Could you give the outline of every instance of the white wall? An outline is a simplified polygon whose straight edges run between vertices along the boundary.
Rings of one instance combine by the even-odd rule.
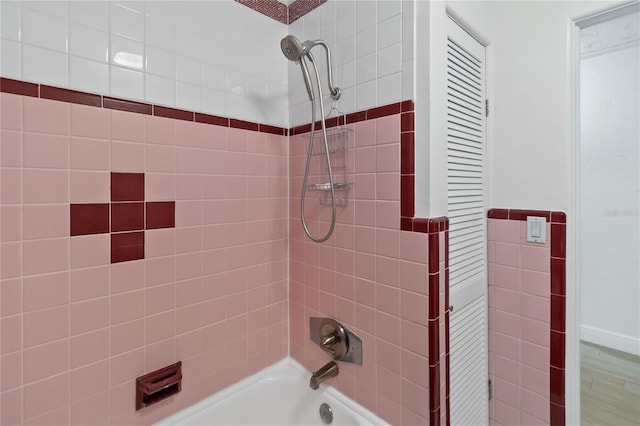
[[[287,32],[287,26],[264,16],[232,0],[216,1],[3,1],[0,7],[2,18],[0,75],[6,77],[160,104],[280,126],[288,126],[287,91],[287,64],[281,60],[279,41]],[[124,65],[116,63],[115,55],[120,51],[132,54],[138,64]]]
[[[571,206],[571,88],[571,20],[615,5],[615,2],[552,1],[452,1],[431,3],[431,23],[442,22],[445,7],[473,32],[488,45],[488,93],[491,105],[488,124],[489,184],[489,206],[495,208],[527,208],[568,211]],[[446,212],[446,195],[434,194],[430,196],[429,217]],[[446,175],[438,172],[429,184],[429,191],[446,191]],[[446,157],[429,159],[432,165],[444,162]],[[440,157],[447,152],[439,147],[433,147]],[[440,138],[432,138],[429,144],[443,144]],[[432,50],[431,65],[443,59],[433,56]],[[437,96],[431,96],[431,104],[436,105],[439,100]],[[421,75],[427,71],[417,69],[416,74]],[[438,126],[434,120],[430,126]]]
[[[581,92],[580,166],[580,244],[581,328],[583,340],[640,355],[640,268],[638,264],[640,257],[640,123],[640,47],[638,35],[640,29],[639,12],[587,28],[581,32],[581,40],[592,41],[587,47],[591,53],[580,61]],[[621,40],[616,47],[594,51],[594,46],[601,46],[617,34],[610,30],[616,24],[623,36],[634,31],[623,31],[635,28],[635,39]]]
[[[289,32],[301,41],[319,39],[325,40],[331,46],[334,77],[334,84],[342,89],[342,95],[336,106],[341,113],[349,113],[413,98],[413,1],[397,0],[330,0],[289,25]],[[311,108],[299,65],[288,61],[289,65],[289,98],[291,126],[311,122]],[[312,50],[320,72],[324,95],[327,95],[325,54],[321,47],[317,47]],[[329,110],[331,106],[330,98],[325,96],[327,104],[325,110]]]

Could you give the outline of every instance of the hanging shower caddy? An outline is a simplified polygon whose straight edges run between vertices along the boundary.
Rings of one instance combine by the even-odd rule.
[[[327,129],[327,141],[334,181],[334,189],[337,206],[346,206],[348,203],[348,192],[351,187],[351,183],[347,181],[348,171],[348,152],[350,147],[352,130],[344,127],[335,127]],[[307,185],[307,190],[321,192],[319,199],[320,204],[325,205],[331,205],[331,185],[329,181],[329,176],[326,164],[323,157],[325,153],[325,148],[321,129],[316,131],[312,148],[312,161],[320,161],[323,165],[323,172],[313,177],[318,183],[312,183]],[[308,134],[304,136],[308,142],[309,134]]]

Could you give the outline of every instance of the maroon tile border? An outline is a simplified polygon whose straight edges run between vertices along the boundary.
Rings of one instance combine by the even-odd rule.
[[[530,210],[526,210],[510,209],[509,212],[509,220],[522,220],[526,221],[527,216],[544,217],[548,223],[551,221],[551,211]]]
[[[284,24],[288,24],[288,6],[275,0],[235,0],[235,1],[252,9],[264,15]]]
[[[259,124],[259,129],[258,131],[262,133],[266,133],[283,136],[287,136],[287,130],[283,128],[278,127],[265,124]]]
[[[387,116],[401,113],[401,103],[394,103],[387,105],[381,106],[369,109],[367,112],[367,119],[374,119]],[[401,127],[401,131],[403,130]]]
[[[429,408],[430,418],[438,424],[441,422],[440,415],[443,409],[449,410],[448,406],[442,408],[442,403],[448,404],[449,370],[445,369],[445,398],[442,402],[441,389],[440,328],[441,322],[445,322],[445,347],[447,355],[449,338],[448,323],[448,313],[446,307],[444,312],[440,312],[440,282],[441,274],[444,274],[445,282],[445,300],[448,299],[449,276],[446,262],[444,271],[440,269],[441,260],[440,249],[440,234],[445,233],[444,259],[448,259],[448,236],[449,219],[445,217],[429,218],[412,218],[411,223],[413,232],[428,233],[428,292],[429,296],[428,313],[428,350],[429,372]],[[450,360],[445,354],[445,368]],[[446,418],[448,423],[450,419]]]
[[[401,102],[401,111],[404,112],[414,111],[415,105],[413,100],[406,100]]]
[[[440,414],[439,416],[440,408],[440,366],[439,362],[432,365],[430,360],[429,371],[429,397],[430,417],[437,412],[438,414],[437,416],[438,420],[436,424],[440,424]],[[430,423],[431,426],[435,423]]]
[[[552,329],[550,337],[551,346],[556,347],[561,349],[554,351],[550,354],[550,362],[551,366],[560,369],[565,370],[566,340],[566,336],[565,332],[561,332],[553,330]]]
[[[430,412],[429,417],[429,425],[432,426],[440,426],[441,424],[441,414],[439,408],[438,410]]]
[[[212,115],[131,100],[106,96],[57,87],[11,79],[1,77],[0,82],[0,92],[40,98],[92,106],[100,108],[116,110],[201,123],[226,127],[231,127],[283,136],[289,135],[289,129],[281,127]]]
[[[439,310],[440,305],[439,302],[439,291],[440,279],[439,272],[435,272],[433,273],[429,273],[428,280],[428,292],[429,296],[428,301],[428,320],[437,320],[440,313]]]
[[[334,127],[340,125],[350,124],[402,113],[403,117],[405,114],[402,112],[404,111],[411,115],[411,119],[413,119],[413,112],[409,112],[413,110],[413,101],[411,100],[380,106],[361,111],[357,111],[346,115],[329,119],[326,123],[327,128]],[[308,123],[291,128],[289,134],[294,135],[308,133],[311,128],[311,123]],[[320,122],[316,122],[316,129],[320,128]]]
[[[551,222],[554,223],[565,223],[566,225],[566,214],[563,212],[556,212],[552,211],[551,214]]]
[[[258,123],[255,123],[247,121],[236,119],[231,118],[229,121],[229,127],[234,128],[253,131],[258,131],[259,127]]]
[[[544,217],[547,222],[552,222],[552,215],[554,215],[554,222],[558,222],[565,223],[566,219],[566,215],[561,212],[555,212],[539,210],[506,209],[490,209],[487,214],[488,218],[495,219],[521,220],[526,221],[527,216]]]
[[[554,258],[552,256],[550,265],[551,271],[551,294],[566,296],[566,259]]]
[[[275,0],[235,0],[235,1],[252,9],[264,15],[284,24],[290,24],[308,13],[327,1],[328,0],[296,0],[288,5],[283,4]]]
[[[413,225],[409,226],[415,213],[415,127],[414,102],[410,100],[401,102],[400,106],[401,114],[401,133],[400,137],[401,161],[401,229],[404,230],[418,232],[428,232],[423,229],[422,224],[413,219]]]
[[[196,112],[195,115],[195,121],[201,123],[216,125],[225,127],[229,127],[229,118],[219,116],[200,113]]]
[[[561,405],[551,402],[550,407],[550,425],[555,426],[561,426],[566,424],[565,412],[565,408],[564,404]]]
[[[401,118],[401,132],[411,132],[415,131],[414,117],[415,113],[412,111],[410,112],[406,112],[402,113]]]
[[[490,209],[487,214],[488,218],[493,219],[509,219],[509,210],[507,209]]]
[[[153,105],[129,100],[109,97],[104,96],[103,99],[103,108],[124,111],[149,115],[153,115]]]
[[[40,97],[53,100],[65,101],[71,103],[87,105],[97,107],[102,107],[102,96],[73,90],[72,90],[44,85],[40,85]]]
[[[346,123],[350,123],[348,124],[355,123],[361,121],[363,121],[367,119],[367,115],[366,111],[357,111],[359,112],[355,112],[347,114],[345,118]]]
[[[546,221],[551,223],[550,243],[551,247],[550,262],[550,365],[550,426],[562,426],[566,425],[565,404],[565,387],[566,321],[566,216],[565,212],[553,211],[506,209],[489,209],[487,216],[491,219],[514,220],[525,221],[527,216],[545,217]]]
[[[415,149],[414,132],[405,132],[401,134],[401,175],[414,175],[415,169]]]
[[[439,262],[440,264],[439,241],[439,235],[437,231],[435,232],[429,232],[428,237],[428,245],[429,249],[428,256],[428,270],[430,274],[434,273],[438,273],[440,271]],[[429,296],[431,297],[431,293]]]
[[[328,0],[296,0],[288,6],[288,23],[290,24],[308,13],[313,10],[327,1]]]
[[[431,234],[441,232],[446,232],[445,235],[446,246],[448,250],[448,239],[449,221],[448,217],[431,218],[405,217],[401,217],[401,230]],[[448,268],[448,251],[445,251],[445,261]]]
[[[170,118],[181,120],[190,121],[195,121],[194,112],[190,111],[173,108],[154,105],[153,108],[153,115],[161,117]]]
[[[39,85],[34,83],[33,83],[1,77],[0,80],[0,92],[8,93],[26,96],[35,97],[39,97]]]
[[[445,268],[444,272],[445,276],[444,303],[445,327],[445,395],[446,425],[450,426],[450,298],[449,249],[449,221],[446,217],[446,222],[442,225],[444,234],[445,260]]]
[[[401,211],[400,214],[402,218],[413,218],[415,213],[414,191],[415,191],[415,175],[402,175],[401,173],[400,180],[401,184],[400,193],[400,207]],[[403,229],[406,230],[414,230],[412,229]]]
[[[449,331],[450,325],[450,313],[448,307],[448,302],[445,305],[445,361],[445,370],[446,374],[445,381],[445,400],[446,420],[446,424],[450,426],[450,335]],[[447,287],[447,293],[448,291],[448,285]]]

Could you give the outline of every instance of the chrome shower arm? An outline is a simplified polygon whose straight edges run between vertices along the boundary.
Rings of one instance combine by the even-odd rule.
[[[326,53],[327,60],[328,82],[329,88],[331,93],[332,99],[337,100],[341,97],[341,90],[339,87],[335,87],[333,83],[332,73],[332,69],[331,54],[330,49],[327,43],[323,40],[316,40],[312,42],[315,45],[321,45],[325,49]]]

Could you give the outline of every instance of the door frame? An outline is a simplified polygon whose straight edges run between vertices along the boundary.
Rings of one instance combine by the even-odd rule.
[[[580,29],[592,25],[633,12],[640,11],[640,4],[638,0],[616,5],[588,15],[573,19],[570,25],[570,67],[571,89],[571,155],[570,159],[571,189],[570,211],[567,212],[567,222],[575,226],[567,226],[566,291],[566,352],[565,356],[566,372],[565,404],[566,410],[566,424],[581,424],[580,373],[581,364],[580,353],[580,329],[581,319],[580,288],[578,284],[580,279],[580,217],[579,213],[580,195],[580,55]]]

